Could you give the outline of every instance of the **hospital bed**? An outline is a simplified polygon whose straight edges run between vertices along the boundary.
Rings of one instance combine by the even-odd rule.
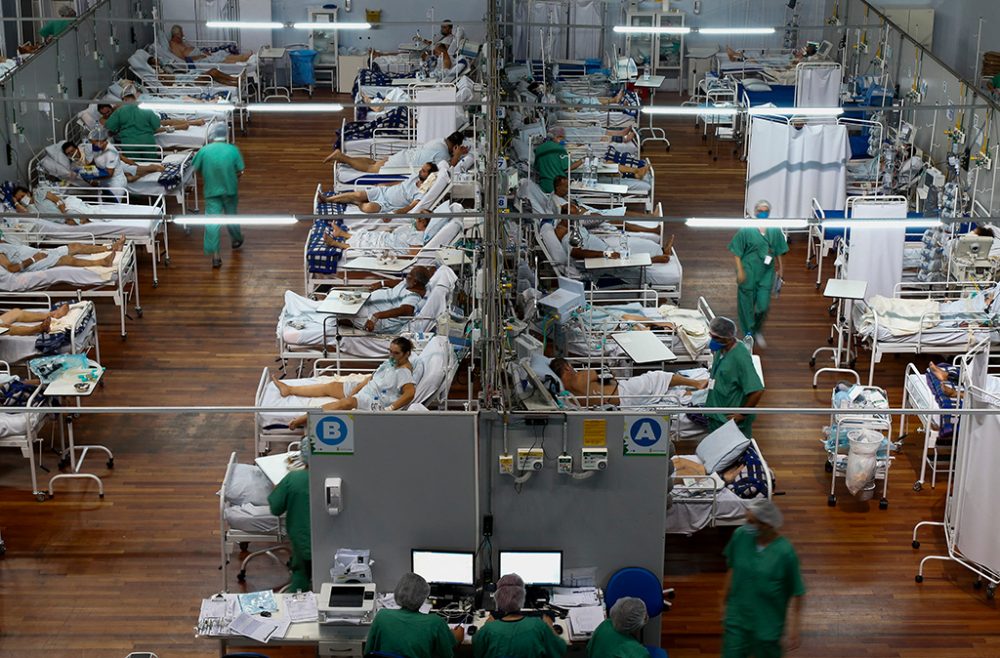
[[[96,309],[93,302],[89,300],[71,301],[69,313],[62,318],[53,320],[48,335],[63,334],[63,344],[57,347],[50,342],[43,351],[39,349],[38,336],[16,336],[6,333],[0,336],[0,360],[10,364],[20,364],[32,358],[56,353],[63,354],[82,354],[89,355],[93,350],[95,360],[100,363],[100,350],[98,334]],[[0,312],[18,308],[28,311],[46,312],[53,310],[52,295],[43,293],[0,293]]]
[[[96,219],[82,225],[73,225],[27,215],[22,218],[8,218],[0,222],[4,227],[4,231],[21,237],[22,241],[57,239],[65,241],[111,239],[124,235],[128,241],[145,248],[152,258],[153,288],[158,287],[158,263],[162,254],[165,264],[169,265],[170,261],[167,223],[163,218],[166,210],[163,196],[152,197],[150,205],[130,203],[128,189],[81,187],[55,187],[53,191],[62,197],[74,197],[87,204],[92,213],[105,215],[147,216],[151,219],[132,218],[119,220],[109,219]],[[107,203],[101,189],[111,191],[122,199],[121,203]]]
[[[446,409],[448,405],[448,394],[461,359],[455,347],[445,335],[415,340],[414,352],[410,358],[416,390],[415,396],[408,409],[412,410],[433,408]],[[266,367],[262,372],[255,395],[255,406],[259,408],[287,408],[289,411],[259,411],[255,413],[255,449],[258,454],[266,454],[274,443],[284,444],[301,439],[302,430],[289,430],[288,423],[302,414],[302,409],[317,409],[333,401],[333,398],[307,398],[295,396],[282,397],[271,380],[269,371]],[[340,360],[319,359],[314,363],[312,376],[308,378],[282,380],[288,385],[313,384],[330,381],[359,381],[376,369],[384,359],[388,343],[387,338],[379,359],[352,358],[351,374],[345,374]]]
[[[559,120],[567,120],[597,122],[608,127],[621,128],[638,122],[640,103],[638,96],[634,91],[627,91],[619,105],[626,106],[626,109],[598,105],[588,106],[584,109],[560,109],[555,113]]]
[[[197,149],[208,143],[208,135],[214,124],[225,122],[220,113],[212,113],[206,111],[203,115],[176,113],[168,115],[172,118],[191,120],[201,119],[205,121],[204,125],[191,126],[185,129],[167,129],[156,133],[156,143],[162,150],[181,149]],[[86,135],[100,120],[96,102],[78,113],[72,121],[79,122],[79,135]],[[71,130],[70,125],[66,126],[66,135]],[[163,117],[167,117],[168,113],[158,113]]]
[[[695,454],[678,455],[673,460],[672,475],[668,476],[668,500],[666,512],[666,533],[691,535],[707,527],[742,525],[745,521],[747,508],[757,499],[771,499],[774,487],[774,475],[755,439],[748,439],[748,445],[737,458],[737,464],[742,461],[743,465],[734,483],[727,484],[717,472],[727,467],[719,467],[711,473],[700,475],[694,472],[689,474],[677,474],[675,469],[679,458],[688,462],[687,466],[697,471],[697,465],[705,470],[706,459],[713,460],[706,439]]]
[[[363,156],[378,160],[391,154],[417,145],[416,140],[416,125],[411,107],[400,106],[373,121],[350,121],[343,119],[339,133],[339,148],[347,155]]]
[[[920,491],[924,485],[927,469],[931,471],[930,488],[935,488],[938,471],[947,474],[950,470],[949,463],[940,461],[941,453],[950,454],[959,418],[952,418],[933,411],[944,407],[936,396],[927,379],[930,375],[910,362],[906,367],[904,375],[902,409],[912,411],[911,414],[904,413],[900,416],[899,429],[900,440],[907,435],[907,418],[915,416],[923,436],[920,474],[913,486],[914,491]]]
[[[190,63],[174,55],[169,48],[169,39],[161,34],[151,46],[143,49],[146,53],[155,55],[161,65],[168,64],[186,69],[203,70],[214,68],[227,75],[240,78],[240,98],[249,100],[249,87],[257,85],[259,78],[259,56],[255,52],[246,62],[226,63],[216,63],[199,61]],[[189,42],[190,45],[195,45],[201,48],[212,47],[228,44],[205,42]],[[141,61],[146,61],[147,57]]]
[[[996,287],[994,282],[908,282],[896,284],[892,298],[876,296],[866,302],[860,301],[853,304],[853,325],[860,343],[865,345],[872,351],[868,384],[873,383],[875,367],[884,354],[900,353],[905,354],[959,354],[967,352],[973,346],[984,340],[994,341],[996,337],[994,322],[996,301],[983,311],[969,301],[973,294],[982,294]]]
[[[28,460],[31,479],[32,493],[38,502],[46,500],[46,491],[39,488],[37,473],[37,468],[40,463],[41,445],[42,440],[39,434],[48,417],[44,413],[0,413],[0,448],[14,448],[20,450],[22,456]],[[39,386],[29,396],[24,406],[29,408],[47,405],[47,401],[42,395],[43,387]],[[9,363],[0,361],[0,385],[19,378],[12,375]],[[35,452],[36,446],[40,454],[36,457]]]
[[[127,335],[126,324],[126,306],[133,298],[137,315],[142,317],[142,309],[140,303],[135,246],[127,242],[110,267],[75,267],[57,266],[43,271],[12,273],[0,267],[0,292],[44,292],[53,298],[68,298],[85,299],[108,298],[119,308],[121,336],[124,340]],[[58,246],[52,241],[46,241],[47,246]],[[89,256],[77,256],[84,259]]]
[[[267,498],[274,486],[260,468],[254,464],[240,464],[235,450],[230,456],[219,492],[220,541],[222,582],[222,591],[228,591],[229,586],[228,575],[230,558],[237,544],[244,553],[253,544],[264,544],[265,548],[253,551],[240,562],[239,583],[245,582],[247,564],[255,557],[266,555],[283,567],[286,560],[280,559],[274,554],[278,551],[291,552],[284,519],[271,514]]]

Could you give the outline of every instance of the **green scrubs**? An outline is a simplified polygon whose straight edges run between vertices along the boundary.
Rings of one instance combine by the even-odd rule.
[[[728,246],[729,251],[741,260],[745,276],[744,282],[738,285],[738,316],[741,327],[745,334],[752,335],[760,332],[768,311],[774,281],[775,267],[778,258],[789,251],[787,242],[781,230],[769,227],[763,235],[757,228],[745,228],[738,231]]]
[[[749,394],[765,389],[753,364],[752,357],[747,347],[742,342],[738,342],[727,352],[715,352],[711,372],[710,386],[705,407],[742,407]],[[708,430],[713,431],[727,422],[725,414],[708,414]],[[737,424],[745,436],[752,439],[752,427],[753,415],[747,415]]]
[[[365,648],[366,654],[376,651],[398,654],[410,658],[452,658],[455,644],[455,637],[444,620],[436,614],[427,614],[401,609],[382,609],[376,614],[367,637]]]
[[[615,629],[610,619],[606,619],[597,627],[587,645],[587,652],[588,658],[650,658],[649,652],[640,642],[630,635],[623,634]]]
[[[497,620],[486,623],[473,637],[472,645],[474,658],[559,658],[567,652],[567,643],[554,632],[540,617],[525,617],[516,621]]]
[[[273,490],[268,498],[271,513],[277,516],[285,514],[285,525],[293,550],[291,565],[292,570],[291,591],[311,591],[311,527],[309,495],[309,474],[307,469],[290,471]]]
[[[793,596],[804,596],[805,590],[796,553],[788,540],[780,536],[761,549],[757,546],[756,537],[746,531],[746,525],[737,528],[724,551],[731,574],[731,583],[726,602],[722,658],[777,658],[782,655],[781,644],[789,602]]]
[[[125,103],[115,110],[108,119],[105,126],[109,131],[116,134],[119,150],[129,158],[147,158],[157,153],[156,131],[161,127],[160,116],[155,112],[141,108],[135,103]]]
[[[75,19],[57,19],[48,22],[40,29],[39,34],[43,39],[53,38],[58,36],[68,28],[73,23]]]
[[[233,215],[237,213],[239,175],[245,167],[240,151],[235,145],[223,142],[212,142],[201,148],[196,154],[191,165],[202,174],[206,215]],[[220,243],[220,225],[206,225],[203,249],[206,254],[213,255],[219,253]],[[242,233],[238,224],[228,224],[227,228],[232,241],[239,242],[243,240]]]
[[[570,159],[566,149],[563,145],[550,139],[540,144],[534,151],[534,164],[538,177],[538,183],[543,192],[551,194],[554,190],[554,179],[558,176],[568,176],[568,170],[570,163]]]
[[[1000,73],[999,73],[993,77],[991,81],[992,86],[993,84],[994,89],[1000,90]]]

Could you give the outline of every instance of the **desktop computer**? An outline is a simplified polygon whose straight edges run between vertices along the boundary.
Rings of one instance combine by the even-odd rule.
[[[471,551],[433,550],[428,549],[411,549],[411,570],[425,579],[431,587],[430,599],[435,609],[472,597],[474,593],[475,574],[474,570],[475,554]]]
[[[518,574],[524,581],[526,588],[526,607],[537,608],[546,605],[549,600],[548,588],[561,585],[562,576],[562,551],[544,550],[510,550],[499,552],[499,572],[500,576],[512,573]]]

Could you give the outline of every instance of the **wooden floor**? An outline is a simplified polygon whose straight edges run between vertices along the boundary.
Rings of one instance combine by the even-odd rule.
[[[39,504],[29,495],[26,461],[13,451],[0,452],[0,529],[9,551],[0,561],[0,656],[23,658],[118,658],[133,650],[153,650],[162,658],[214,656],[215,646],[192,638],[199,599],[220,589],[217,490],[230,451],[252,458],[251,416],[189,415],[90,416],[78,422],[78,436],[87,442],[104,443],[116,452],[115,470],[108,472],[97,458],[87,468],[105,478],[106,499],[99,500],[91,483],[59,482],[55,499]],[[758,438],[777,475],[787,534],[798,549],[808,588],[800,656],[943,657],[1000,656],[1000,619],[995,605],[973,589],[971,574],[951,565],[932,564],[922,585],[912,582],[919,556],[943,550],[942,537],[928,532],[918,553],[910,547],[910,531],[917,521],[941,518],[943,489],[912,492],[919,452],[915,441],[908,441],[892,471],[889,509],[852,501],[843,489],[837,508],[826,507],[828,480],[819,441],[825,416],[762,416],[756,425]],[[275,364],[275,320],[285,290],[302,288],[302,247],[307,225],[248,231],[246,246],[233,254],[224,246],[224,268],[212,271],[200,247],[200,233],[171,232],[172,263],[153,290],[148,267],[143,271],[143,317],[130,323],[128,342],[119,341],[111,307],[101,304],[103,361],[109,368],[106,387],[88,405],[250,405],[261,369]],[[257,118],[248,137],[239,141],[249,167],[241,185],[241,212],[309,212],[316,182],[329,180],[329,170],[320,164],[339,119]],[[798,239],[785,266],[787,283],[769,321],[764,365],[768,388],[763,404],[774,407],[829,407],[830,380],[813,391],[808,360],[813,349],[825,344],[829,323],[826,306],[804,267],[804,240]],[[719,592],[725,570],[720,555],[729,531],[705,531],[690,538],[667,537],[667,582],[678,589],[674,610],[665,617],[663,642],[673,658],[719,655]],[[685,123],[671,124],[672,152],[653,150],[660,199],[668,215],[733,216],[742,209],[744,170],[737,159],[710,160],[694,131]],[[735,285],[726,232],[678,229],[677,249],[685,269],[685,306],[704,295],[719,313],[734,313]],[[898,405],[904,358],[887,357],[876,376]],[[261,563],[251,569],[248,588],[277,586],[283,574]],[[307,655],[293,650],[267,649],[270,656]],[[46,453],[42,465],[55,472],[56,456]]]

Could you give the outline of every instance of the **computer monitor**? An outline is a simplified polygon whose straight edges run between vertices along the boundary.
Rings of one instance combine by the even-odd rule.
[[[411,566],[413,573],[422,576],[428,583],[435,584],[466,585],[470,586],[474,585],[474,553],[470,551],[451,551],[416,549],[411,549]]]
[[[518,574],[524,581],[526,586],[557,586],[561,584],[562,568],[562,551],[539,551],[519,550],[517,551],[499,551],[499,572],[501,576],[512,573]]]

